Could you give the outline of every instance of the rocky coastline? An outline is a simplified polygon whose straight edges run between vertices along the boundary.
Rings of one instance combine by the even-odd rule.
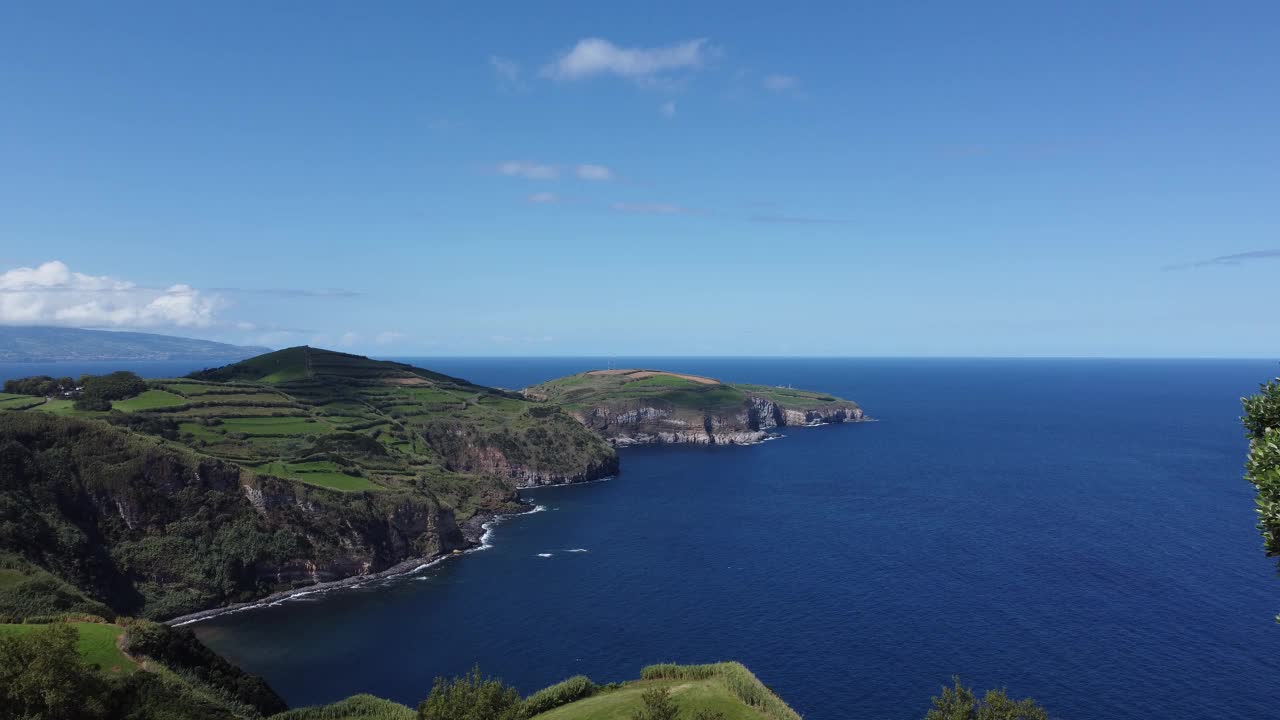
[[[861,408],[851,403],[840,403],[822,407],[802,409],[785,408],[765,398],[751,397],[748,406],[741,412],[725,415],[690,413],[655,404],[643,404],[617,409],[607,406],[599,406],[573,414],[582,423],[603,435],[614,447],[659,444],[750,445],[780,436],[776,428],[791,427],[805,427],[867,420]]]

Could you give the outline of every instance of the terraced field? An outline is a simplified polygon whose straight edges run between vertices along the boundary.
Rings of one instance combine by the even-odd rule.
[[[79,411],[67,400],[0,394],[0,410],[38,411],[107,419],[269,475],[341,491],[368,491],[416,486],[422,482],[464,505],[471,493],[458,482],[458,474],[574,476],[616,461],[609,448],[566,415],[513,393],[489,388],[413,366],[299,346],[183,378],[151,380],[142,394],[113,403],[111,412]]]

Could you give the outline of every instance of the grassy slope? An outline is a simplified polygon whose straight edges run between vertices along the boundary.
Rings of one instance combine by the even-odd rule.
[[[122,627],[113,624],[78,622],[72,624],[79,633],[78,649],[82,658],[90,665],[95,665],[106,674],[119,676],[132,673],[138,668],[137,664],[120,650],[118,643],[124,631]],[[27,633],[42,627],[35,624],[0,624],[0,635]]]
[[[642,370],[595,371],[553,380],[527,389],[526,393],[533,397],[542,397],[571,411],[594,407],[620,407],[638,404],[668,404],[675,409],[698,412],[708,415],[722,415],[741,410],[750,396],[765,398],[786,409],[797,410],[821,409],[836,406],[856,407],[855,403],[822,393],[763,385],[741,384],[727,384],[654,371]]]
[[[629,720],[642,707],[641,694],[651,687],[667,688],[680,709],[682,718],[688,718],[700,710],[723,713],[725,720],[768,720],[767,716],[741,702],[717,679],[687,681],[677,680],[637,681],[625,684],[622,688],[601,693],[536,716],[537,720]]]
[[[587,678],[575,677],[525,698],[525,713],[536,707],[547,707],[538,697],[557,697],[566,685],[573,685],[580,679],[586,686],[586,697],[576,691],[568,696],[581,698],[532,716],[532,720],[629,720],[643,707],[642,694],[652,688],[665,688],[679,709],[681,719],[686,720],[701,711],[721,713],[726,720],[802,720],[799,716],[743,666],[735,661],[707,665],[656,665],[643,668],[640,679],[617,686],[592,686]],[[275,716],[271,720],[411,720],[415,715],[410,708],[366,695],[359,695],[331,705],[302,708]]]

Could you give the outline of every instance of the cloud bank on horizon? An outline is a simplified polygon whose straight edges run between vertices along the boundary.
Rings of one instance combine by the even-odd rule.
[[[162,288],[151,288],[108,276],[97,276],[73,271],[63,262],[55,260],[32,267],[17,267],[0,274],[0,325],[46,325],[97,328],[208,328],[216,324],[216,313],[224,303],[220,296],[207,294],[185,284],[175,284]]]

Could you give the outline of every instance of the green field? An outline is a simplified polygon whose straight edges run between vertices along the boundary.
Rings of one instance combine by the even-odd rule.
[[[338,491],[427,490],[465,515],[480,508],[476,493],[486,494],[494,477],[476,478],[473,473],[492,474],[492,454],[482,455],[477,448],[498,449],[498,461],[538,472],[576,476],[593,467],[613,465],[617,458],[604,442],[566,415],[547,407],[548,416],[529,414],[538,404],[518,394],[482,386],[409,365],[299,346],[185,377],[147,381],[148,389],[135,397],[113,403],[113,412],[76,411],[72,401],[0,397],[0,409],[26,410],[107,420],[117,425],[127,424],[121,413],[129,413],[128,428],[185,444],[202,454],[243,465],[265,474]]]
[[[630,720],[636,712],[642,708],[641,695],[647,689],[654,687],[666,688],[681,711],[681,718],[691,718],[697,711],[721,712],[726,720],[768,720],[768,716],[742,703],[717,679],[691,681],[670,680],[654,681],[639,681],[628,683],[619,689],[601,693],[535,716],[539,720]]]
[[[178,406],[186,404],[188,400],[178,395],[158,389],[149,389],[132,398],[112,402],[112,408],[120,411],[131,412]]]
[[[243,433],[253,435],[304,435],[325,433],[333,431],[333,427],[326,423],[320,422],[304,417],[234,417],[223,420],[221,426],[226,432]]]
[[[91,416],[99,413],[92,411],[82,411],[74,409],[74,400],[56,399],[42,403],[31,408],[31,409],[60,415],[83,416]]]
[[[123,631],[121,627],[112,624],[92,623],[71,623],[79,633],[78,649],[83,659],[91,665],[96,665],[107,674],[122,675],[132,673],[137,669],[137,664],[122,653],[117,644]],[[0,634],[22,634],[42,628],[40,624],[0,624]]]
[[[0,393],[0,410],[19,410],[29,408],[44,402],[44,398],[25,395],[21,395],[5,393]]]
[[[342,491],[363,491],[380,490],[379,486],[374,484],[365,478],[345,474],[332,462],[281,463],[277,462],[259,466],[255,470],[260,473],[288,479],[296,480],[310,484]]]

